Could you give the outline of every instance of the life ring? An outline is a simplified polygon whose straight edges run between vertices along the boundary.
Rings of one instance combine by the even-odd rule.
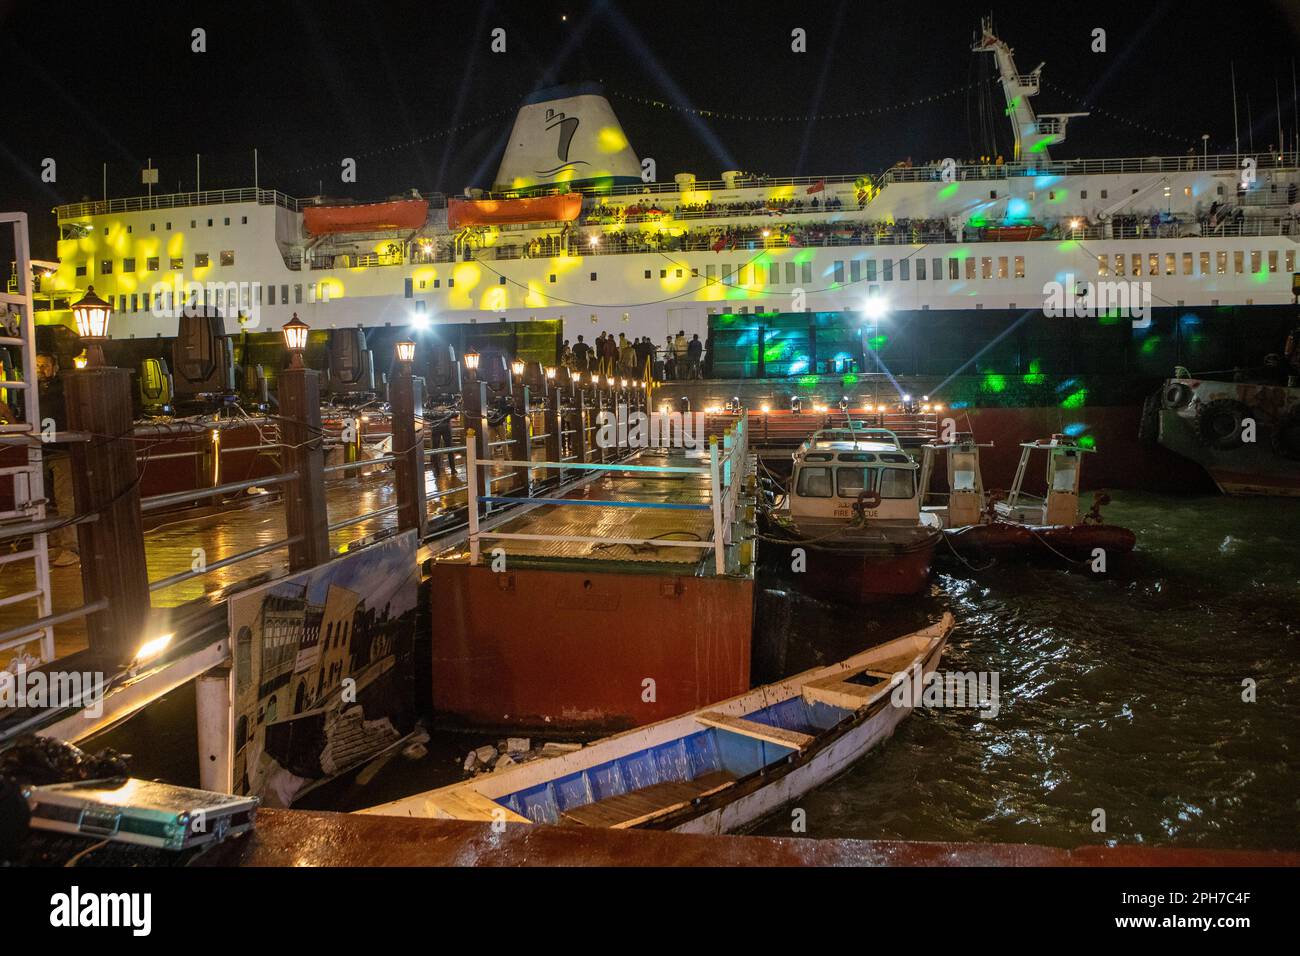
[[[1243,444],[1242,436],[1243,421],[1252,415],[1251,409],[1243,403],[1232,399],[1217,399],[1202,406],[1197,415],[1197,432],[1202,443],[1215,450],[1234,450]]]
[[[854,508],[855,516],[865,520],[867,511],[879,507],[882,501],[881,494],[873,489],[863,489],[858,495]]]
[[[1272,445],[1275,452],[1279,455],[1294,461],[1300,461],[1300,407],[1295,407],[1290,413],[1279,420],[1272,437]]]
[[[1185,406],[1192,400],[1192,389],[1183,382],[1171,382],[1165,388],[1162,396],[1164,407],[1170,409],[1179,409]]]

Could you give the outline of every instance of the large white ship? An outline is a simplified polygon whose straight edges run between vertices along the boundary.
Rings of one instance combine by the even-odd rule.
[[[643,182],[641,161],[598,86],[574,86],[537,93],[522,105],[491,191],[329,207],[262,188],[133,197],[59,206],[58,269],[44,279],[43,294],[55,305],[92,285],[115,306],[112,337],[141,339],[176,335],[175,308],[186,293],[221,310],[231,331],[240,312],[252,328],[275,329],[295,313],[316,329],[560,319],[567,339],[609,328],[658,343],[679,331],[707,336],[712,315],[802,312],[1069,309],[1120,305],[1141,315],[1142,307],[1283,305],[1291,300],[1291,274],[1296,271],[1300,174],[1294,154],[1196,155],[1073,160],[1055,158],[1073,114],[1037,115],[1032,106],[1043,69],[1019,73],[1011,50],[986,24],[975,46],[994,57],[1016,142],[1013,155],[972,164],[955,161],[891,168],[883,173],[776,179],[729,170],[710,180],[679,172],[670,182]],[[69,320],[55,308],[46,320]]]

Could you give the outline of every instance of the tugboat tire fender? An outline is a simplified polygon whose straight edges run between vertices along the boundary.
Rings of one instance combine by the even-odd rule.
[[[1251,409],[1242,402],[1231,399],[1217,399],[1202,406],[1197,413],[1197,433],[1202,443],[1213,449],[1224,451],[1236,449],[1242,446],[1242,428],[1244,419],[1253,415]]]
[[[1164,407],[1175,410],[1186,406],[1192,399],[1192,390],[1188,385],[1182,382],[1170,382],[1164,387],[1162,397]]]

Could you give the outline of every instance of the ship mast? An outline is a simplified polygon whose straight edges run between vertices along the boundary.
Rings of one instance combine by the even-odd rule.
[[[1042,62],[1028,74],[1018,73],[1011,48],[993,33],[991,18],[982,18],[981,23],[981,35],[972,49],[976,52],[990,52],[994,55],[1007,105],[1007,114],[1011,119],[1014,142],[1013,161],[1020,161],[1025,153],[1050,161],[1049,146],[1064,142],[1066,135],[1066,127],[1070,118],[1089,115],[1085,113],[1060,113],[1036,115],[1028,99],[1039,92]]]

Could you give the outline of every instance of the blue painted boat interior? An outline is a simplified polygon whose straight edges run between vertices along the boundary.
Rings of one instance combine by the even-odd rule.
[[[503,796],[497,802],[536,823],[558,823],[563,811],[666,782],[685,782],[709,773],[725,771],[739,778],[784,759],[793,749],[722,729],[707,727],[695,733]],[[744,715],[747,720],[814,736],[835,726],[853,711],[805,700],[797,695]]]

